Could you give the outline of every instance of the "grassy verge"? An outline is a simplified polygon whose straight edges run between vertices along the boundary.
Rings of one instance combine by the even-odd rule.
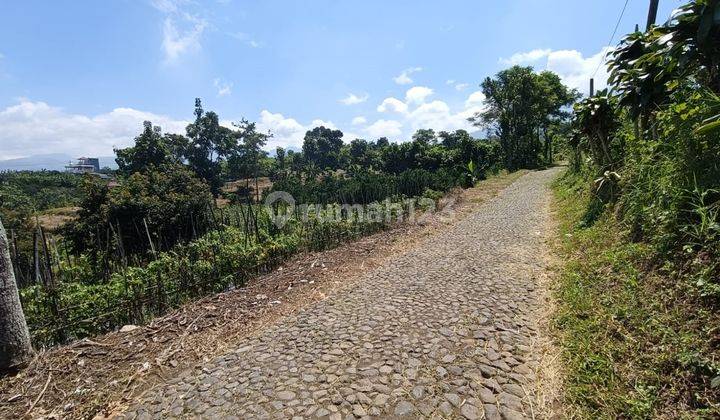
[[[670,262],[658,261],[650,245],[630,242],[610,212],[605,212],[591,227],[582,224],[588,206],[587,182],[567,175],[555,183],[555,210],[560,224],[556,248],[561,265],[553,291],[558,302],[553,324],[561,349],[565,374],[564,388],[568,418],[717,418],[720,414],[720,394],[718,390],[718,364],[720,360],[720,318],[715,304],[701,298],[689,280],[674,270]]]

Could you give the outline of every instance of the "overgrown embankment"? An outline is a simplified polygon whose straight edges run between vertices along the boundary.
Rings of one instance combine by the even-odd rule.
[[[591,182],[576,174],[568,173],[555,184],[556,199],[555,208],[560,224],[556,251],[562,264],[554,289],[558,305],[553,325],[561,347],[564,367],[567,415],[580,418],[720,417],[720,336],[718,332],[720,321],[716,300],[706,297],[689,270],[659,256],[650,243],[632,242],[630,234],[611,212],[605,212],[592,224],[586,223],[591,196]]]

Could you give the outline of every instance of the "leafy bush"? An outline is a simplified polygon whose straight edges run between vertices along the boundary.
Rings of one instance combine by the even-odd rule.
[[[194,229],[199,230],[198,224],[204,220],[213,203],[208,186],[194,176],[192,172],[182,165],[171,164],[158,167],[151,167],[148,171],[134,173],[120,183],[117,187],[110,189],[104,184],[91,178],[86,179],[84,184],[85,198],[80,206],[79,218],[69,224],[65,230],[65,234],[76,253],[106,249],[111,231],[122,238],[124,252],[131,255],[153,249],[169,249],[178,242],[192,238]]]
[[[330,203],[351,204],[366,204],[384,200],[390,197],[398,196],[411,197],[420,196],[428,189],[445,192],[453,188],[464,184],[465,172],[461,169],[443,169],[433,172],[421,169],[408,170],[396,175],[363,172],[356,175],[352,178],[344,178],[328,175],[319,180],[309,180],[304,183],[297,179],[292,178],[279,181],[273,185],[272,191],[284,191],[292,195],[298,203],[326,204]]]
[[[266,215],[260,222],[263,228],[259,238],[248,234],[242,228],[231,226],[212,231],[192,242],[177,245],[169,251],[158,253],[157,257],[146,265],[130,267],[114,272],[107,281],[61,281],[55,289],[36,285],[21,290],[25,313],[35,342],[39,344],[50,344],[106,332],[128,323],[140,323],[195,298],[241,286],[251,277],[274,268],[302,249],[322,250],[334,247],[343,242],[376,232],[388,225],[383,221],[365,221],[347,217],[334,220],[326,220],[327,215],[338,212],[338,205],[322,209],[323,223],[313,214],[307,223],[294,218],[281,230],[271,236]],[[95,279],[92,258],[83,257],[74,261],[73,267],[63,266],[60,272],[70,280],[74,275]],[[399,204],[395,207],[399,213],[408,209]]]

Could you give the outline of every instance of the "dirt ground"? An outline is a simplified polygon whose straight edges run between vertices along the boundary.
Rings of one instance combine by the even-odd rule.
[[[234,347],[242,338],[261,330],[278,319],[323,299],[341,288],[350,287],[365,273],[397,254],[412,247],[447,224],[463,218],[479,204],[495,196],[525,172],[517,172],[491,178],[472,189],[454,192],[444,199],[444,209],[418,223],[402,225],[325,252],[300,254],[272,273],[250,281],[247,287],[205,298],[186,305],[144,326],[125,326],[123,330],[38,353],[28,367],[15,376],[0,379],[0,418],[98,418],[109,417],[125,408],[129,402],[178,373],[202,364]]]

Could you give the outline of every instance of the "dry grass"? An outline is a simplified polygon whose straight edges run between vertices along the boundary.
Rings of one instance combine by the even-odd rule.
[[[46,230],[50,232],[53,232],[66,223],[77,218],[78,207],[64,207],[60,208],[55,208],[44,211],[38,214],[38,220],[41,226]]]
[[[247,336],[262,330],[282,317],[293,313],[361,280],[365,273],[383,264],[394,256],[411,249],[428,236],[472,212],[481,203],[495,196],[525,172],[517,172],[492,177],[475,188],[463,191],[455,191],[444,199],[444,210],[424,220],[421,224],[406,224],[324,252],[299,254],[274,272],[250,281],[247,287],[209,297],[190,303],[167,315],[127,332],[115,332],[89,340],[83,340],[61,347],[39,352],[27,368],[16,376],[0,379],[0,418],[21,417],[37,401],[30,416],[52,416],[72,418],[87,418],[109,416],[120,411],[135,398],[179,373],[220,355],[235,347]]]
[[[535,402],[538,412],[543,413],[545,418],[566,418],[563,402],[563,386],[564,374],[562,364],[561,349],[556,344],[557,337],[552,324],[557,310],[557,302],[551,291],[553,286],[557,281],[557,275],[562,263],[557,254],[551,251],[544,254],[546,270],[540,278],[538,283],[542,304],[538,316],[538,321],[540,328],[540,335],[535,345],[540,354],[540,363],[536,373],[537,380]],[[550,234],[545,239],[548,250],[554,250],[557,239],[556,233],[560,230],[556,212],[551,210],[550,226],[546,230]],[[551,207],[557,207],[554,202]]]

